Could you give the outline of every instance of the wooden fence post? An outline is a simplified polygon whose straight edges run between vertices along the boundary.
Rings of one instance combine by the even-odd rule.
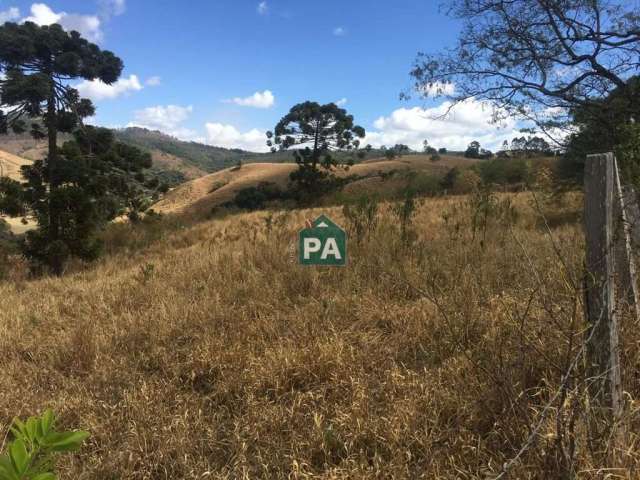
[[[634,188],[630,186],[623,186],[620,179],[620,175],[616,160],[614,160],[615,190],[615,203],[614,208],[615,222],[615,253],[616,259],[615,272],[618,284],[622,292],[625,296],[627,305],[637,321],[640,317],[640,309],[637,280],[637,274],[632,237],[638,238],[638,231],[640,227],[640,214]],[[637,239],[634,244],[638,245]]]
[[[615,308],[614,256],[613,247],[615,167],[613,153],[588,155],[585,167],[585,223],[586,245],[586,299],[586,315],[589,326],[587,350],[587,369],[590,385],[590,398],[594,407],[605,415],[602,419],[608,428],[612,427],[615,420],[621,413],[621,381],[618,340],[618,326]],[[599,428],[600,433],[605,433]]]

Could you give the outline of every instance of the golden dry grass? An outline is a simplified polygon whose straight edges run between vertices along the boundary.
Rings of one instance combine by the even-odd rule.
[[[487,229],[472,230],[473,209],[465,198],[433,199],[422,204],[414,222],[416,238],[410,248],[402,244],[390,205],[383,206],[381,221],[371,238],[351,241],[347,268],[302,268],[291,259],[297,230],[322,211],[264,212],[232,216],[156,235],[156,241],[143,250],[121,248],[94,267],[61,278],[0,283],[0,432],[5,432],[12,417],[33,414],[49,407],[60,413],[63,427],[88,429],[92,435],[88,445],[64,464],[62,479],[255,479],[486,478],[516,453],[558,383],[569,353],[574,352],[582,337],[580,295],[572,284],[579,282],[582,262],[582,233],[578,222],[579,200],[574,198],[550,217],[552,243],[525,193],[510,197],[514,206],[488,218]],[[568,412],[577,412],[573,436],[578,444],[574,460],[576,478],[603,478],[584,440],[584,423],[577,382],[562,405],[545,423],[541,436],[508,478],[569,478],[555,445],[567,441]],[[625,382],[631,431],[626,448],[636,442],[638,382],[633,369],[637,363],[637,325],[625,324]],[[120,234],[123,244],[135,245],[139,226],[114,225],[112,244]],[[629,448],[618,478],[637,476],[637,453]],[[339,209],[324,209],[339,225],[345,222]]]
[[[0,150],[0,176],[5,176],[18,181],[22,181],[21,171],[20,168],[25,165],[32,165],[32,161],[18,156],[2,150]]]
[[[5,176],[17,181],[23,181],[20,168],[25,165],[30,165],[33,161],[18,156],[2,150],[0,150],[0,177]],[[25,224],[21,220],[7,217],[0,215],[0,218],[8,223],[10,228],[13,233],[20,234],[35,227],[35,222],[31,221]]]
[[[207,172],[193,165],[191,165],[183,159],[174,155],[155,149],[151,150],[153,166],[165,170],[176,170],[183,173],[188,181],[207,175]]]
[[[47,154],[47,142],[42,140],[34,140],[31,136],[15,135],[8,134],[10,135],[3,135],[1,145],[2,150],[25,159],[32,161],[38,160],[44,158]],[[60,142],[64,142],[64,136],[61,135]]]
[[[244,164],[240,169],[234,167],[199,178],[179,186],[152,207],[159,213],[184,213],[200,215],[209,213],[212,208],[233,200],[240,190],[265,182],[275,184],[282,188],[286,188],[291,173],[297,169],[297,164],[267,163]],[[394,160],[372,159],[353,166],[348,169],[338,168],[333,171],[337,177],[357,176],[369,178],[355,182],[352,187],[378,179],[381,174],[396,171],[428,172],[442,175],[453,167],[469,166],[474,164],[475,160],[452,156],[442,156],[438,162],[431,161],[428,155],[409,155]]]

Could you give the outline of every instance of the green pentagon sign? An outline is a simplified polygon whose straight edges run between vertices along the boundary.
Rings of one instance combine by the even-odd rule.
[[[312,223],[312,227],[304,229],[299,233],[299,263],[303,265],[342,266],[346,265],[346,232],[324,215],[322,215]]]

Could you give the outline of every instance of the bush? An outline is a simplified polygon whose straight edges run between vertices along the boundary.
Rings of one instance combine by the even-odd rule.
[[[379,210],[378,199],[374,196],[362,195],[351,202],[343,205],[343,214],[347,222],[349,233],[354,236],[358,244],[377,227]]]
[[[482,180],[476,172],[470,169],[466,169],[458,172],[453,180],[451,188],[452,193],[457,194],[467,194],[476,191]]]
[[[414,195],[423,196],[433,196],[442,192],[441,180],[435,176],[430,174],[419,172],[420,173],[410,172],[411,177],[410,178],[408,188]]]
[[[526,160],[519,158],[512,159],[510,158],[495,158],[477,164],[477,171],[485,185],[505,185],[523,183],[527,183],[529,179],[529,175],[530,167]]]
[[[415,233],[412,228],[412,224],[417,210],[417,203],[415,197],[415,192],[409,189],[405,193],[403,200],[397,204],[392,208],[392,212],[397,218],[400,224],[400,237],[401,241],[405,246],[410,244],[415,238]]]
[[[0,281],[7,275],[9,268],[9,257],[18,251],[18,245],[15,237],[9,229],[9,225],[4,220],[0,219]]]
[[[257,186],[248,187],[239,191],[232,203],[239,208],[249,210],[258,210],[265,207],[266,202],[276,200],[282,200],[287,198],[287,195],[275,184],[266,182],[262,182]]]
[[[7,444],[6,453],[0,455],[0,480],[54,480],[58,477],[54,472],[56,458],[62,453],[78,450],[90,433],[82,431],[73,431],[63,432],[55,430],[55,418],[52,410],[47,410],[41,417],[29,417],[25,423],[15,418],[11,431],[15,439]]]
[[[456,167],[452,167],[447,173],[441,180],[440,183],[441,187],[445,190],[449,190],[453,188],[455,180],[460,173],[460,169]]]

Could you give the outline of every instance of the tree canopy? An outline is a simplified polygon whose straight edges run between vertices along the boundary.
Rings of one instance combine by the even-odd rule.
[[[294,152],[298,164],[306,158],[315,168],[320,161],[328,169],[334,162],[334,158],[330,153],[339,150],[353,150],[359,147],[361,138],[365,137],[365,130],[361,127],[354,124],[354,117],[333,103],[323,105],[309,101],[293,106],[288,114],[279,121],[273,132],[267,132],[267,144],[274,152],[278,149],[286,150],[296,146],[300,148]]]
[[[633,2],[609,0],[449,0],[448,14],[463,22],[464,26],[455,47],[439,53],[419,53],[412,71],[416,90],[426,96],[435,93],[457,102],[472,98],[488,101],[496,107],[496,116],[516,114],[534,121],[546,131],[562,126],[571,120],[570,109],[578,107],[586,107],[617,89],[621,95],[630,96],[628,80],[640,68],[640,14]]]
[[[307,201],[314,197],[327,192],[331,186],[329,169],[339,163],[334,152],[357,152],[360,145],[360,139],[365,137],[365,130],[354,123],[354,117],[333,103],[323,105],[308,101],[296,105],[278,122],[273,132],[267,132],[267,144],[273,151],[293,149],[293,156],[299,168],[289,176],[297,187],[295,194],[300,201]],[[324,170],[320,170],[317,166],[322,166]],[[350,158],[350,164],[355,160]]]
[[[636,121],[640,116],[640,77],[634,77],[629,80],[628,85],[625,89],[615,89],[606,97],[589,106],[579,107],[572,110],[572,119],[577,130],[568,139],[566,152],[560,164],[560,172],[563,178],[574,181],[581,182],[584,163],[587,154],[596,153],[615,152],[618,161],[627,180],[640,186],[640,164],[638,160],[640,156],[640,127]],[[598,112],[597,116],[594,111]]]
[[[72,131],[79,119],[94,114],[93,106],[89,100],[79,98],[78,91],[70,86],[68,81],[79,78],[90,80],[98,79],[107,84],[115,82],[119,77],[123,68],[123,62],[111,52],[104,50],[82,38],[78,32],[67,32],[59,25],[39,26],[29,21],[23,24],[7,23],[0,26],[0,69],[6,77],[0,81],[0,104],[8,110],[0,114],[0,131],[6,132],[9,127],[19,132],[25,129],[25,117],[46,118],[48,122],[55,120],[55,124],[47,123],[47,128],[52,127],[60,131]],[[38,122],[32,124],[32,134],[39,139],[45,136]]]

